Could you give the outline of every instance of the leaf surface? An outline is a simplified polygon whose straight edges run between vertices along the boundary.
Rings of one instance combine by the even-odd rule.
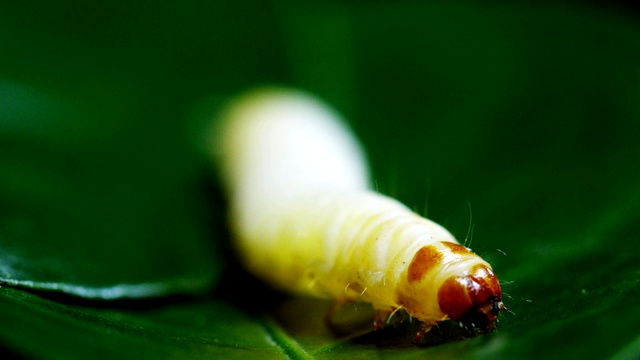
[[[194,1],[174,8],[160,5],[150,13],[141,5],[106,5],[95,9],[67,2],[37,7],[8,3],[0,5],[0,50],[0,85],[0,303],[0,342],[9,354],[41,358],[307,358],[474,359],[478,358],[563,359],[570,357],[634,360],[640,352],[640,264],[636,247],[640,230],[640,146],[640,31],[628,13],[570,4],[513,5],[499,2],[484,6],[467,2],[422,4],[321,3],[303,6],[288,2],[254,6],[252,12],[237,4],[201,4]],[[197,149],[213,112],[204,98],[224,99],[236,91],[261,82],[285,83],[314,92],[343,112],[367,149],[378,191],[392,195],[450,230],[491,263],[501,281],[510,313],[502,313],[498,331],[471,339],[447,342],[434,333],[435,347],[410,344],[416,324],[405,321],[375,333],[370,329],[366,306],[359,304],[354,329],[335,335],[324,326],[327,302],[286,297],[267,288],[240,270],[227,243],[222,196],[209,177],[210,166]]]

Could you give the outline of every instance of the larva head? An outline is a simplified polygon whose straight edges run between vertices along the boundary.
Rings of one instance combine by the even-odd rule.
[[[500,285],[489,264],[463,245],[449,241],[441,241],[422,247],[415,252],[406,272],[406,286],[398,287],[397,304],[426,325],[433,325],[440,321],[449,319],[461,322],[471,331],[483,333],[495,329],[500,310],[507,310],[502,303],[502,294]]]
[[[452,320],[462,322],[467,328],[481,332],[488,332],[495,328],[500,310],[506,310],[502,302],[502,294],[500,285],[491,268],[480,263],[472,267],[467,275],[450,277],[445,280],[438,293],[438,300],[441,310]]]

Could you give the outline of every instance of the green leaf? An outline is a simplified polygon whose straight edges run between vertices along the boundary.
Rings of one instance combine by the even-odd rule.
[[[77,358],[169,358],[180,359],[222,356],[229,358],[241,358],[252,355],[267,358],[279,358],[282,353],[272,342],[268,331],[254,318],[249,317],[221,301],[204,302],[196,299],[167,301],[147,302],[140,307],[135,303],[74,303],[68,299],[62,304],[25,291],[2,287],[0,293],[3,311],[1,316],[3,324],[15,324],[11,326],[1,326],[0,331],[4,342],[11,342],[13,347],[30,356],[41,358],[66,358],[70,356]]]
[[[184,120],[177,107],[149,106],[153,98],[142,96],[154,89],[146,78],[132,77],[123,66],[94,54],[88,54],[81,67],[69,69],[66,62],[57,65],[54,57],[74,61],[84,48],[86,42],[65,37],[64,31],[53,26],[46,31],[38,26],[26,26],[39,18],[17,22],[12,16],[17,9],[5,8],[0,17],[0,38],[4,55],[0,61],[0,217],[0,281],[13,285],[39,289],[57,290],[81,296],[95,298],[143,297],[182,292],[202,292],[210,288],[220,269],[211,227],[214,211],[202,195],[207,179],[188,139]],[[24,51],[24,44],[38,45],[38,33],[53,41],[32,54]],[[50,60],[45,71],[32,64],[35,58]],[[24,63],[37,75],[19,73]],[[68,76],[63,79],[56,78],[61,70]],[[19,36],[10,37],[25,25]],[[112,47],[112,53],[124,50]]]
[[[241,5],[200,4],[194,1],[149,12],[143,5],[103,5],[99,10],[65,2],[34,8],[6,3],[0,9],[0,47],[6,56],[0,57],[0,281],[0,341],[9,353],[39,358],[399,358],[460,359],[493,358],[544,359],[589,358],[635,359],[640,353],[640,268],[636,248],[640,231],[640,146],[640,32],[628,15],[591,6],[452,3],[347,4],[325,3],[305,6],[279,1],[275,10],[259,3],[249,12]],[[377,187],[447,227],[462,241],[471,230],[470,246],[491,263],[502,284],[509,313],[502,313],[498,331],[463,341],[445,341],[449,326],[429,335],[436,346],[416,346],[411,343],[416,324],[405,320],[374,333],[365,304],[358,304],[354,317],[342,322],[341,334],[329,331],[324,322],[328,302],[287,297],[270,290],[239,269],[223,242],[228,239],[222,221],[224,204],[217,189],[203,189],[209,167],[196,152],[201,122],[185,123],[191,108],[208,96],[222,99],[247,86],[264,81],[285,82],[319,94],[344,113],[367,148]],[[229,258],[215,293],[207,293],[221,267],[220,257]],[[64,290],[79,297],[23,288]],[[146,297],[142,299],[107,301],[110,297]],[[164,296],[183,292],[200,294],[183,297]]]
[[[132,117],[113,111],[92,115],[67,102],[18,84],[0,83],[0,96],[9,106],[2,108],[0,134],[2,150],[0,188],[0,281],[10,284],[40,289],[58,290],[86,297],[105,298],[156,296],[168,293],[201,290],[210,286],[218,269],[207,223],[205,204],[198,197],[198,179],[195,165],[186,151],[176,152],[177,140],[167,127],[157,126],[153,129],[122,129]],[[109,122],[108,115],[116,118]],[[151,130],[154,136],[146,135]]]

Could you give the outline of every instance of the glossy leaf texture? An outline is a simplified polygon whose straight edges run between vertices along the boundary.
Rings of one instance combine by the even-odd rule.
[[[407,359],[546,358],[636,359],[640,353],[640,263],[636,246],[640,230],[640,145],[640,31],[635,13],[613,5],[479,3],[293,3],[209,4],[194,1],[150,8],[141,4],[84,5],[66,1],[40,4],[0,4],[0,206],[0,342],[6,354],[39,358],[376,358]],[[502,284],[509,313],[502,313],[497,332],[460,341],[446,341],[455,328],[445,325],[422,346],[411,344],[416,322],[398,321],[379,332],[372,331],[365,304],[353,304],[355,318],[340,323],[342,332],[330,332],[323,322],[330,303],[289,297],[269,289],[241,270],[231,251],[224,220],[224,202],[202,143],[216,107],[236,92],[263,83],[284,84],[308,90],[327,100],[342,112],[367,149],[377,188],[445,226],[491,263]]]

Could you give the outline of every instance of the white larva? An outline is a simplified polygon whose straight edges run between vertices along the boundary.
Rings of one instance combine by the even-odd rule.
[[[443,227],[414,213],[397,201],[371,190],[363,153],[357,141],[338,119],[337,115],[311,96],[296,91],[279,89],[263,89],[248,93],[234,100],[223,113],[214,139],[217,161],[230,201],[230,220],[240,257],[250,272],[271,284],[287,291],[345,302],[355,300],[370,302],[383,318],[400,307],[423,323],[418,338],[440,321],[452,319],[480,332],[489,331],[495,327],[499,311],[504,309],[500,286],[489,264],[463,246]]]

